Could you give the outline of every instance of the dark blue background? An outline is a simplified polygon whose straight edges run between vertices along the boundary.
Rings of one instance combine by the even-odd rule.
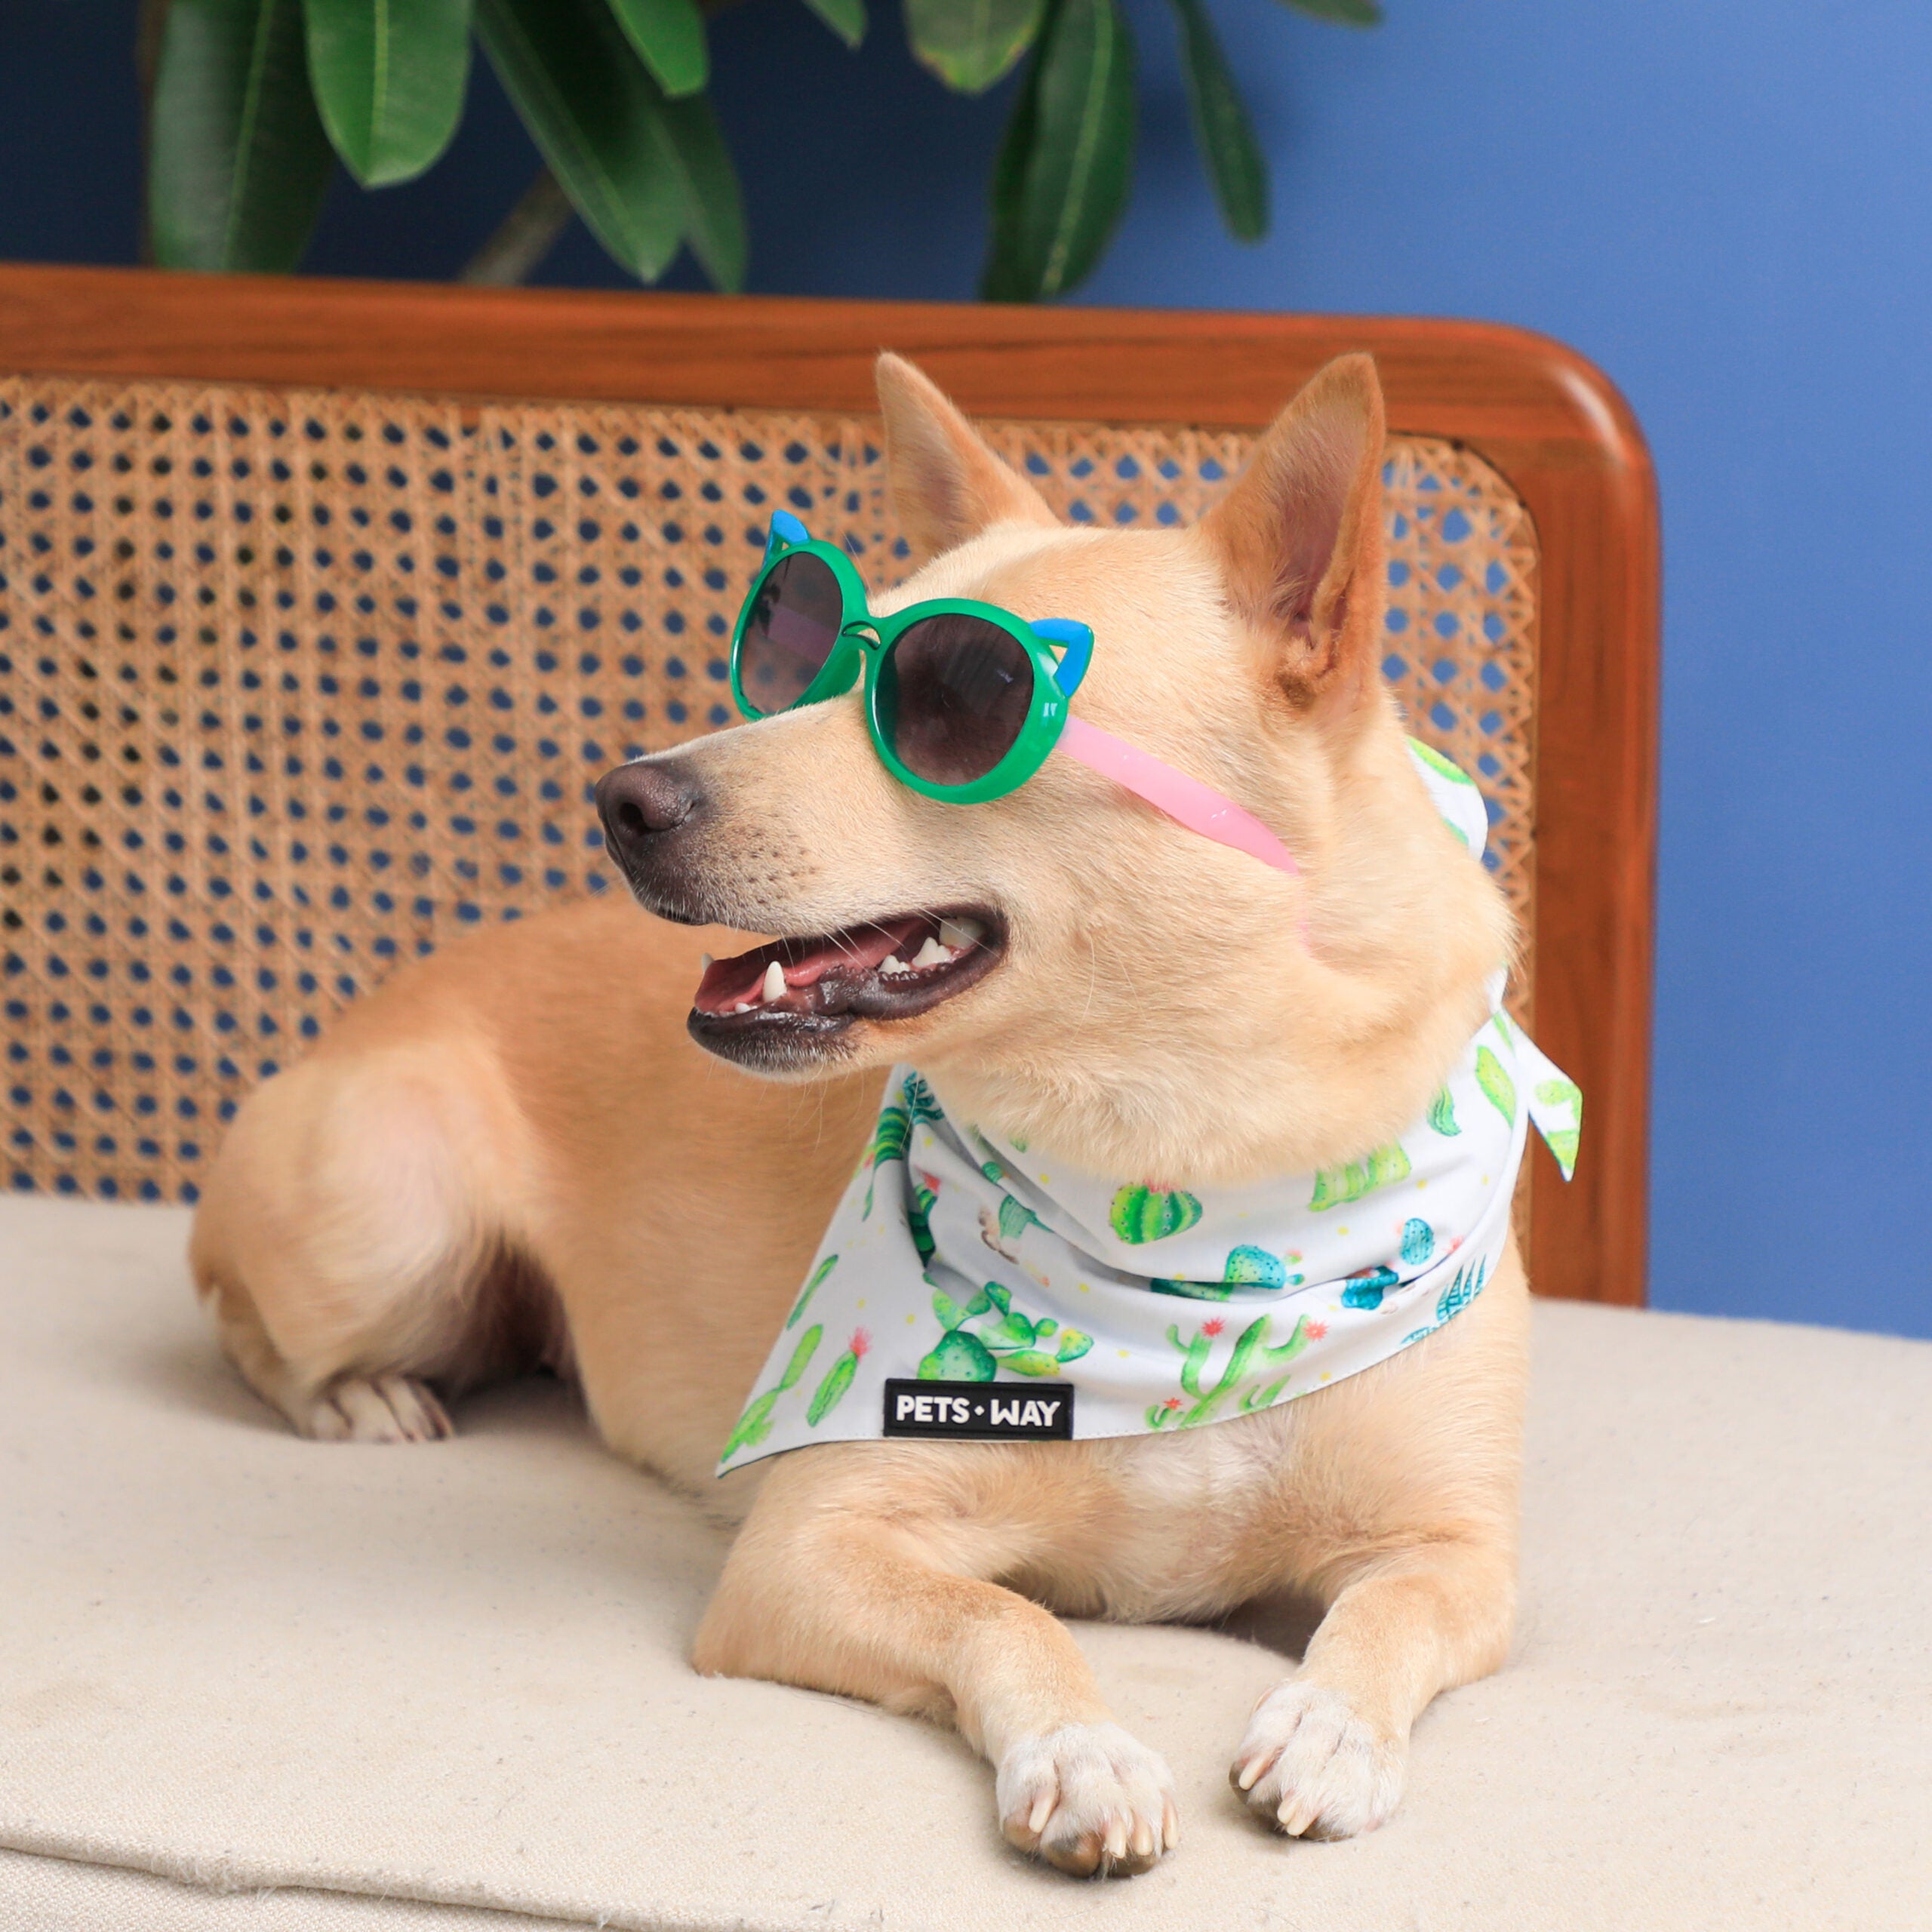
[[[1666,507],[1666,619],[1652,1298],[1659,1306],[1792,1317],[1932,1335],[1932,790],[1925,770],[1932,719],[1932,467],[1925,454],[1932,304],[1932,10],[1897,0],[1856,8],[1825,1],[1389,0],[1389,25],[1370,35],[1317,25],[1266,0],[1212,0],[1268,149],[1277,208],[1270,238],[1244,249],[1223,235],[1189,144],[1168,15],[1158,0],[1128,0],[1148,82],[1136,194],[1112,256],[1081,298],[1102,303],[1443,314],[1495,318],[1551,332],[1598,361],[1629,395],[1655,448]],[[917,78],[891,11],[851,57],[793,0],[751,0],[714,23],[718,103],[746,176],[758,291],[968,298],[983,248],[984,181],[1004,100],[962,101]],[[137,135],[128,0],[37,0],[0,18],[0,257],[126,262],[136,247]],[[423,181],[370,198],[338,185],[311,256],[321,272],[437,277],[452,272],[528,179],[536,160],[493,82],[481,72],[457,145]],[[541,279],[583,285],[617,279],[580,227],[560,245]]]

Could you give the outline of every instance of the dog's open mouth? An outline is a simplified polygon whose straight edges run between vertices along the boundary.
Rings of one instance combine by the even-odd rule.
[[[689,1029],[703,1044],[724,1052],[760,1041],[798,1047],[844,1030],[857,1019],[893,1021],[924,1013],[981,979],[998,962],[1004,937],[998,919],[982,908],[900,915],[817,937],[783,938],[731,958],[710,961],[694,995]]]

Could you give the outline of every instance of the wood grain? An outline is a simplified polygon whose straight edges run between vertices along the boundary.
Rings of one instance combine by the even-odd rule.
[[[1377,356],[1394,429],[1466,442],[1508,478],[1534,518],[1541,552],[1537,772],[1537,1032],[1540,1044],[1584,1088],[1587,1122],[1577,1180],[1565,1188],[1545,1156],[1533,1201],[1531,1276],[1542,1293],[1632,1304],[1644,1300],[1658,682],[1659,558],[1655,482],[1642,436],[1623,399],[1592,365],[1548,338],[1486,324],[1425,319],[853,303],[655,294],[506,291],[78,269],[0,268],[0,370],[85,376],[189,379],[473,395],[869,411],[872,356],[887,346],[914,358],[971,411],[1004,417],[1259,427],[1324,361],[1355,348]]]

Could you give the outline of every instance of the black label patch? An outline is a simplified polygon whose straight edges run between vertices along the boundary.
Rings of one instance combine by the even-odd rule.
[[[1066,1440],[1072,1438],[1075,1386],[1064,1383],[980,1382],[890,1379],[884,1384],[884,1433],[888,1436],[1011,1441]]]

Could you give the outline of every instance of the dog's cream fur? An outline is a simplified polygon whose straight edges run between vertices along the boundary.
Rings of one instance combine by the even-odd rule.
[[[810,707],[660,755],[702,780],[705,822],[681,837],[675,880],[641,882],[646,899],[745,931],[803,934],[968,899],[998,909],[1008,946],[990,976],[915,1019],[858,1022],[822,1062],[755,1080],[694,1047],[683,1023],[703,947],[734,951],[714,933],[651,921],[614,894],[450,947],[346,1013],[312,1056],[251,1098],[223,1149],[193,1231],[194,1272],[242,1371],[303,1433],[337,1439],[408,1441],[448,1432],[438,1397],[542,1362],[575,1376],[608,1442],[744,1521],[694,1648],[700,1671],[780,1679],[951,1719],[994,1765],[1005,1835],[1071,1872],[1143,1870],[1177,1840],[1172,1783],[1160,1758],[1115,1724],[1081,1653],[1054,1614],[1192,1620],[1277,1593],[1312,1598],[1326,1611],[1300,1667],[1230,1731],[1235,1781],[1257,1814],[1292,1835],[1343,1836],[1381,1823],[1398,1796],[1412,1720],[1437,1692],[1497,1668],[1511,1631],[1527,1295],[1515,1249],[1483,1295],[1441,1331],[1371,1371],[1281,1408],[1182,1434],[1030,1446],[881,1442],[819,1446],[714,1483],[712,1467],[865,1142],[888,1062],[918,1064],[952,1110],[1095,1171],[1221,1187],[1354,1158],[1413,1122],[1486,1011],[1484,984],[1509,947],[1502,902],[1441,826],[1414,773],[1376,669],[1383,617],[1380,391],[1365,357],[1333,364],[1287,410],[1217,510],[1191,531],[1066,529],[915,370],[888,356],[879,369],[896,509],[925,565],[897,598],[970,594],[1031,615],[1083,617],[1099,639],[1081,712],[1249,804],[1300,859],[1299,880],[1187,832],[1063,757],[1008,798],[967,809],[926,800],[893,781],[872,749],[855,697]]]

